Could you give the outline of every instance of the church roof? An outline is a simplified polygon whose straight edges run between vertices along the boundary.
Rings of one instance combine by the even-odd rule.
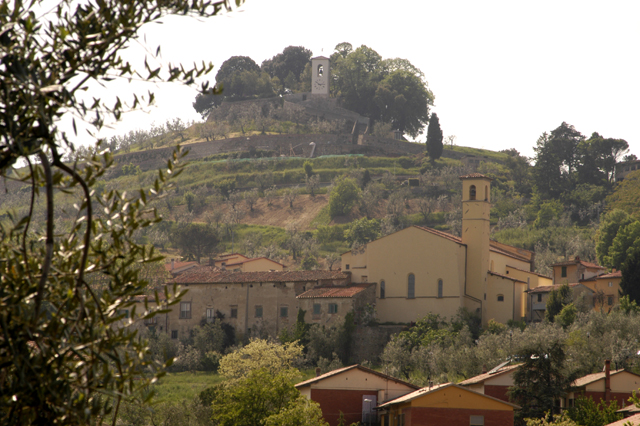
[[[460,176],[459,179],[476,179],[480,178],[490,180],[494,180],[490,177],[479,173],[470,173],[472,174],[464,175]]]
[[[318,56],[311,58],[312,60],[315,59],[322,59],[329,60],[330,58],[323,56]]]

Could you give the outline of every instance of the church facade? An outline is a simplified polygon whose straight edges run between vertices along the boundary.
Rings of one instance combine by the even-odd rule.
[[[379,321],[405,323],[417,320],[432,312],[450,318],[462,308],[481,314],[483,325],[492,319],[502,323],[512,320],[519,321],[525,319],[530,308],[526,291],[541,285],[551,285],[551,279],[532,272],[535,258],[532,252],[503,244],[490,240],[490,177],[475,173],[461,177],[463,189],[462,208],[462,236],[458,237],[433,229],[417,226],[409,227],[371,242],[357,252],[350,251],[342,255],[342,270],[351,273],[352,282],[376,283],[376,310]]]

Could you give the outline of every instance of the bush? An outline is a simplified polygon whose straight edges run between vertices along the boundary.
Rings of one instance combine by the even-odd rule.
[[[353,207],[358,201],[361,195],[361,191],[354,179],[344,177],[339,179],[331,192],[329,200],[329,209],[331,217],[335,217],[349,213]]]

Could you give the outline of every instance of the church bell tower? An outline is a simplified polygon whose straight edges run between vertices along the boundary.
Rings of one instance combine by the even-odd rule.
[[[319,56],[311,59],[312,63],[312,80],[311,85],[312,91],[312,95],[329,96],[330,72],[330,59],[323,56]]]
[[[466,246],[466,264],[465,305],[471,312],[481,307],[482,323],[486,324],[488,320],[486,307],[487,283],[487,277],[490,266],[490,184],[492,179],[479,173],[474,173],[460,177],[462,184],[462,241]]]

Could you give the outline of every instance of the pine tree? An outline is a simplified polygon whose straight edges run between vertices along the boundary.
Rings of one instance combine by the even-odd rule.
[[[437,159],[442,155],[443,149],[443,135],[442,131],[440,127],[439,120],[436,113],[433,113],[430,118],[428,127],[426,145],[427,152],[431,160],[433,161]]]
[[[620,283],[620,287],[624,296],[629,296],[631,301],[640,302],[640,239],[634,243],[634,245],[629,249],[627,257],[621,268],[622,275],[622,279]]]

